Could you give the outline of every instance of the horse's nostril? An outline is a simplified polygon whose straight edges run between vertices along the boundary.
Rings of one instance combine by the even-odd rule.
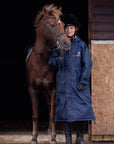
[[[65,41],[64,40],[64,45],[67,46],[69,45],[69,43]]]
[[[64,46],[68,48],[69,46],[70,48],[70,43],[66,41],[64,41]]]
[[[58,42],[60,42],[61,48],[65,50],[66,51],[70,49],[71,45],[70,40],[64,40],[62,39]]]
[[[65,45],[68,45],[66,44],[68,43],[64,42]]]

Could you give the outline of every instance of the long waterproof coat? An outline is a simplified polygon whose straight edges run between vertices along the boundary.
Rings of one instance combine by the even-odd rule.
[[[58,58],[59,54],[57,50],[50,55],[48,63],[53,70],[56,71],[56,81],[57,91],[59,91],[58,95],[57,93],[56,110],[55,121],[66,121],[71,122],[76,121],[80,121],[95,120],[95,118],[91,104],[91,97],[90,92],[89,79],[91,71],[92,63],[90,55],[87,47],[85,43],[78,37],[76,38],[72,38],[71,41],[71,48],[70,50],[65,52],[63,58],[63,62],[62,60],[60,68],[60,72],[59,74],[58,65]],[[79,88],[77,87],[80,83],[81,89],[77,89]]]

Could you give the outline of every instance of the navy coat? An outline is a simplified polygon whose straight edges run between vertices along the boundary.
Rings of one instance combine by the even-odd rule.
[[[70,50],[65,52],[63,57],[63,61],[61,63],[60,70],[60,74],[59,76],[58,64],[58,60],[59,54],[57,50],[50,55],[48,63],[51,68],[55,71],[56,71],[56,83],[57,91],[61,91],[57,94],[56,108],[56,112],[55,121],[66,121],[71,122],[76,121],[80,121],[95,120],[95,116],[91,105],[91,99],[89,81],[91,71],[92,63],[90,54],[86,45],[79,37],[75,38],[72,38],[71,41],[71,48]],[[81,89],[78,89],[77,87],[80,83]],[[60,81],[59,79],[60,77]]]

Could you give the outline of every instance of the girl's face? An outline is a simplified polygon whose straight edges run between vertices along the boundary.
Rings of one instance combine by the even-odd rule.
[[[68,37],[71,37],[75,34],[76,28],[75,26],[66,26],[65,29],[65,31]]]

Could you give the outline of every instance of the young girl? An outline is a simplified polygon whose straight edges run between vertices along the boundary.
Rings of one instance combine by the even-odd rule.
[[[77,32],[79,28],[79,23],[77,17],[72,14],[68,14],[63,17],[63,21],[65,24],[65,31],[67,35],[71,41],[71,49],[63,54],[63,59],[58,58],[60,56],[58,51],[54,51],[50,56],[49,58],[49,62],[48,62],[50,66],[56,73],[56,81],[57,91],[59,91],[59,93],[57,93],[56,110],[55,121],[62,121],[64,124],[64,130],[66,138],[66,144],[72,144],[71,121],[72,122],[77,122],[77,133],[76,143],[74,144],[85,144],[84,139],[83,141],[84,134],[85,122],[88,121],[95,120],[95,116],[91,105],[91,99],[89,81],[92,66],[92,62],[90,54],[86,45],[84,41],[81,40],[77,34]],[[60,70],[59,68],[60,65]]]

